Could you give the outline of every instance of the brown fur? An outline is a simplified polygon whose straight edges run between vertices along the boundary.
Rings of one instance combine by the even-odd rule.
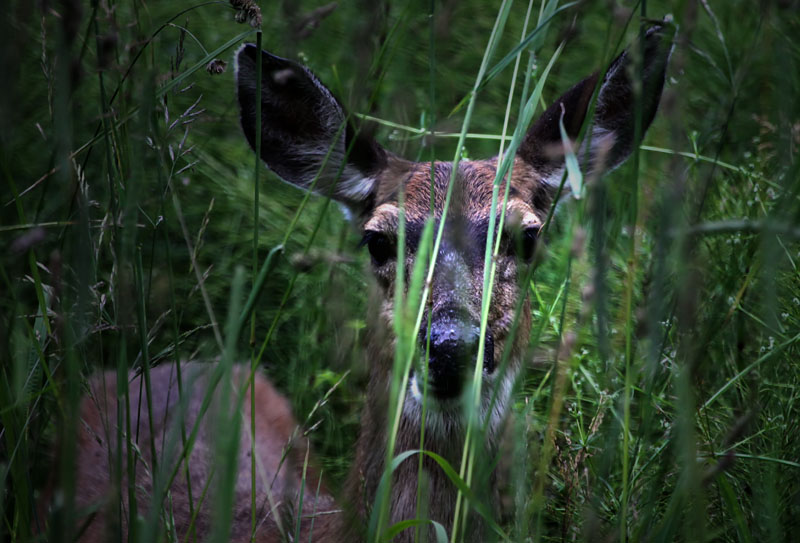
[[[90,379],[89,391],[80,404],[81,425],[78,438],[78,450],[76,507],[80,510],[98,511],[92,515],[78,519],[77,526],[87,525],[81,541],[88,542],[116,540],[119,534],[127,541],[129,511],[127,477],[123,476],[120,489],[114,487],[111,481],[117,455],[117,415],[116,374],[107,372]],[[296,426],[289,404],[258,372],[255,376],[256,415],[255,420],[256,452],[258,457],[256,502],[258,524],[256,542],[278,541],[280,537],[267,496],[269,490],[280,514],[288,509],[287,500],[292,504],[296,502],[307,443],[305,439],[292,439]],[[140,514],[146,514],[153,491],[153,461],[150,451],[150,439],[154,438],[159,464],[174,467],[180,450],[179,397],[175,366],[165,365],[151,370],[153,428],[149,424],[146,405],[138,405],[141,377],[133,377],[129,383],[131,402],[130,412],[135,454],[142,454],[136,463],[137,506]],[[214,473],[216,448],[214,417],[220,406],[213,403],[203,420],[188,462],[188,467],[197,516],[193,527],[200,536],[211,531],[212,521],[208,497],[201,503],[199,498],[212,473],[219,480],[220,473]],[[238,460],[239,470],[236,477],[231,541],[249,541],[251,532],[250,427],[250,386],[244,389],[241,435]],[[183,367],[184,393],[190,396],[183,429],[187,437],[199,415],[212,366],[186,363]],[[186,473],[181,469],[170,488],[170,505],[177,533],[182,537],[188,532],[191,520]],[[317,483],[317,473],[312,469],[307,475],[306,509],[311,512]],[[248,371],[235,368],[232,380],[237,391],[246,383]],[[327,512],[333,509],[332,501],[325,492],[316,504],[317,512]],[[127,474],[127,448],[123,445],[122,473]],[[120,526],[117,505],[120,498],[125,507]],[[281,463],[284,447],[291,443],[290,455]],[[169,458],[163,457],[166,449],[173,451]],[[208,491],[213,492],[214,479]],[[320,533],[325,528],[320,522]]]

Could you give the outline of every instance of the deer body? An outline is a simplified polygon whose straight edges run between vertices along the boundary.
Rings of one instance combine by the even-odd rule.
[[[209,498],[199,500],[204,488],[216,475],[215,413],[221,406],[212,405],[205,417],[201,417],[203,396],[214,368],[207,364],[185,364],[182,368],[182,384],[188,401],[185,406],[180,406],[177,373],[174,365],[166,364],[152,370],[152,428],[143,396],[138,394],[143,384],[141,375],[129,381],[132,440],[136,445],[135,454],[141,455],[136,467],[135,484],[139,514],[146,514],[154,491],[153,471],[155,467],[150,450],[150,438],[155,440],[158,463],[162,466],[186,466],[188,475],[181,470],[170,487],[171,509],[177,533],[182,537],[192,529],[201,536],[211,532],[213,521]],[[128,537],[128,515],[116,516],[114,498],[123,500],[125,510],[129,511],[127,461],[122,457],[121,489],[112,489],[111,476],[115,468],[117,425],[117,389],[116,374],[108,372],[96,376],[90,381],[89,394],[81,401],[80,414],[83,424],[79,430],[76,505],[79,510],[100,508],[99,514],[89,519],[81,541],[108,541]],[[301,439],[296,439],[287,459],[282,460],[285,446],[291,442],[296,426],[289,403],[266,379],[257,373],[254,386],[256,411],[255,446],[257,460],[256,497],[259,525],[257,541],[278,541],[280,534],[272,517],[267,492],[279,500],[297,493],[307,442]],[[241,417],[242,428],[237,463],[240,468],[236,475],[231,541],[249,541],[251,532],[250,419],[250,387],[246,385],[249,372],[241,367],[233,371],[232,388],[244,394]],[[196,422],[200,422],[197,438],[185,464],[179,460],[182,444],[179,436],[189,436]],[[318,499],[318,511],[326,511],[334,507],[327,494]],[[312,470],[306,476],[309,489],[317,489],[316,475]],[[189,504],[189,483],[192,488],[193,506]],[[122,412],[123,428],[127,413]],[[124,454],[129,452],[123,443]]]
[[[466,426],[462,402],[479,350],[484,258],[498,160],[416,163],[394,156],[358,130],[326,87],[306,67],[245,45],[237,53],[237,91],[244,133],[252,148],[256,148],[256,102],[261,101],[261,156],[269,168],[290,184],[329,195],[350,209],[369,249],[379,294],[369,319],[370,380],[353,467],[338,506],[326,491],[316,496],[316,474],[306,473],[301,539],[316,541],[360,541],[366,536],[365,526],[385,467],[390,389],[395,340],[393,329],[395,279],[399,264],[408,272],[414,268],[421,234],[427,222],[444,227],[428,292],[426,316],[417,340],[420,356],[413,367],[403,406],[394,454],[419,448],[423,391],[428,389],[424,448],[443,457],[458,471]],[[505,229],[490,234],[502,239],[495,261],[497,266],[483,348],[481,397],[478,414],[487,429],[481,453],[489,461],[496,456],[514,381],[521,368],[532,316],[527,301],[517,317],[514,309],[525,290],[518,285],[520,271],[530,264],[539,230],[556,195],[565,166],[559,121],[573,140],[579,133],[599,81],[600,86],[591,126],[592,139],[580,150],[584,169],[597,174],[620,164],[636,145],[633,89],[627,73],[631,64],[628,53],[621,54],[601,79],[596,73],[577,84],[550,106],[528,131],[514,158],[506,207],[500,197],[496,214],[505,213]],[[257,541],[280,541],[275,515],[296,507],[307,443],[299,439],[282,463],[281,454],[296,425],[287,403],[262,376],[255,375],[256,451],[262,476],[257,491]],[[458,491],[435,462],[424,456],[423,503],[417,504],[420,487],[416,455],[402,463],[393,474],[389,524],[417,517],[418,511],[451,530]],[[98,500],[108,489],[108,446],[98,446],[115,421],[112,379],[83,402],[82,455],[96,459],[98,470],[81,463],[78,474],[79,486],[93,489],[81,495],[82,506]],[[661,93],[670,48],[657,27],[648,32],[643,49],[642,134],[654,117]],[[245,402],[231,540],[248,541],[250,533],[249,397]],[[213,466],[213,432],[201,431],[188,463],[195,501]],[[170,423],[178,394],[167,367],[154,370],[156,419],[167,421],[146,432],[159,432]],[[172,486],[172,503],[178,536],[183,537],[190,523],[187,490],[179,475]],[[497,501],[496,473],[483,472],[482,497],[491,510]],[[396,239],[400,218],[405,219],[406,251],[398,263]],[[488,536],[475,518],[463,539],[477,541]],[[195,525],[199,535],[207,531],[211,522],[202,504]],[[100,523],[86,533],[86,541],[99,541],[105,527]],[[145,496],[149,488],[145,469],[138,470],[136,479]],[[261,96],[256,96],[256,64],[262,64]],[[414,541],[414,529],[398,534],[396,541]],[[234,385],[245,386],[244,372],[234,372]],[[184,423],[188,429],[198,413],[190,409]],[[515,318],[520,319],[520,334],[509,334]],[[277,507],[268,507],[269,487]],[[189,375],[200,370],[188,365]],[[506,353],[508,366],[500,367]],[[147,450],[140,437],[139,450]]]

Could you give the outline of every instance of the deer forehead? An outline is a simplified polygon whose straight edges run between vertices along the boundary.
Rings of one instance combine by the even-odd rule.
[[[496,177],[496,158],[477,161],[461,161],[454,176],[452,162],[435,162],[433,173],[430,163],[412,163],[402,172],[393,171],[390,179],[382,179],[380,185],[387,188],[378,197],[379,203],[371,212],[364,224],[364,230],[392,233],[397,230],[400,213],[400,193],[401,189],[406,223],[422,224],[431,214],[431,202],[433,198],[433,216],[437,219],[441,218],[445,207],[447,194],[451,191],[451,200],[448,209],[448,221],[457,224],[486,224],[491,214],[493,185]],[[513,228],[528,228],[541,226],[546,209],[536,209],[533,204],[535,190],[543,183],[535,171],[521,160],[516,159],[513,167],[505,209],[506,224]],[[507,184],[502,180],[498,194],[496,216],[503,214],[504,191]]]

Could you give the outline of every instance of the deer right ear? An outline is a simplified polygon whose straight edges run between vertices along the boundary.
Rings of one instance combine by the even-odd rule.
[[[636,131],[636,97],[634,92],[632,52],[625,50],[612,62],[600,84],[591,130],[584,140],[591,140],[587,148],[586,142],[577,154],[583,170],[596,174],[615,168],[627,158],[639,141],[635,141]],[[517,154],[541,174],[547,188],[551,190],[559,185],[564,168],[564,153],[560,125],[562,121],[567,136],[573,140],[577,137],[586,116],[600,75],[595,73],[575,85],[550,106],[530,128]],[[649,29],[644,38],[642,66],[642,84],[638,98],[641,104],[641,121],[639,137],[643,137],[656,114],[665,80],[665,73],[672,47],[671,39],[665,29],[666,21]]]
[[[386,167],[387,159],[386,151],[373,140],[360,133],[348,120],[342,106],[325,86],[304,66],[257,49],[253,44],[245,44],[236,52],[236,81],[242,128],[251,147],[256,150],[257,61],[261,63],[261,143],[260,156],[271,170],[284,180],[306,190],[310,190],[313,183],[315,191],[348,205],[355,212],[362,212],[372,201],[379,174]]]

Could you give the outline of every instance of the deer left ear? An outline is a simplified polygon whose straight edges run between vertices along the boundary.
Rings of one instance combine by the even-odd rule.
[[[612,62],[601,82],[590,130],[586,133],[584,146],[577,152],[583,171],[600,173],[617,167],[630,155],[635,145],[636,119],[636,97],[633,81],[633,53],[627,49]],[[519,156],[538,171],[550,187],[559,186],[564,167],[564,153],[559,121],[563,120],[565,130],[570,139],[578,137],[600,75],[595,73],[572,87],[546,110],[527,132],[518,152]],[[664,27],[660,25],[647,30],[642,61],[642,87],[638,97],[641,103],[641,138],[650,125],[656,113],[664,85],[665,73],[672,47],[671,40],[665,37]]]
[[[387,166],[387,152],[373,140],[357,130],[348,119],[341,104],[310,70],[299,64],[259,50],[252,44],[245,44],[236,52],[236,81],[242,128],[251,147],[256,150],[256,103],[261,100],[261,146],[257,151],[269,168],[285,181],[307,190],[312,189],[347,205],[352,211],[361,212],[371,204],[380,172]],[[257,63],[261,63],[261,97],[257,96]]]

